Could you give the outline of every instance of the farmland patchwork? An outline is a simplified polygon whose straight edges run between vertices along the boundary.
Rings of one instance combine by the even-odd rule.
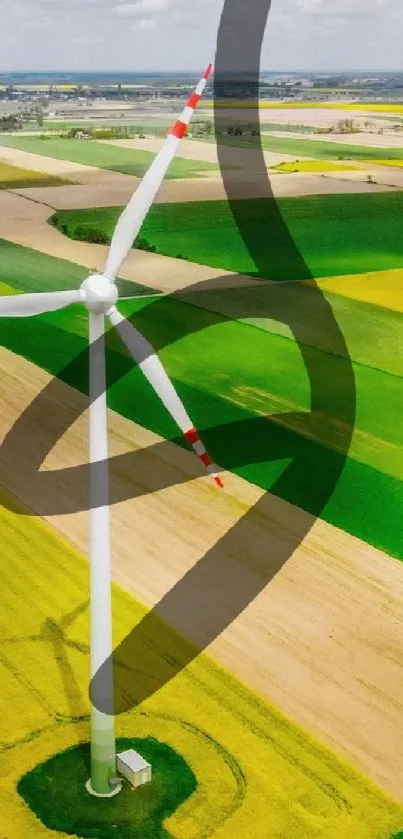
[[[123,300],[120,309],[153,344],[214,459],[224,470],[281,499],[339,529],[402,561],[401,523],[403,515],[403,482],[401,405],[403,400],[403,261],[401,245],[402,191],[381,194],[317,195],[298,199],[237,201],[237,216],[247,227],[256,252],[253,260],[226,201],[196,202],[154,206],[141,231],[141,248],[188,261],[190,286],[193,263],[274,281],[246,287],[177,293],[156,300],[152,288],[126,279],[117,284]],[[138,746],[158,767],[151,785],[137,795],[134,813],[132,793],[105,804],[101,819],[83,789],[88,770],[88,564],[55,531],[22,509],[4,493],[0,513],[2,537],[0,641],[1,708],[0,717],[0,790],[8,839],[50,839],[56,829],[67,835],[122,839],[234,839],[247,831],[252,839],[388,839],[402,835],[403,809],[345,762],[194,647],[157,619],[145,623],[146,608],[115,585],[113,593],[116,644],[138,624],[147,626],[133,669],[133,710],[117,718],[119,744]],[[1,345],[87,395],[88,389],[86,362],[88,321],[84,308],[71,308],[20,321],[1,318]],[[185,449],[177,428],[111,329],[107,334],[108,405],[122,417]],[[88,273],[87,268],[0,240],[0,294],[77,288]],[[263,137],[264,149],[314,158],[279,164],[278,172],[319,172],[354,169],[354,160],[403,166],[403,151],[288,138]],[[0,145],[140,177],[154,156],[147,152],[64,138],[0,137]],[[84,240],[96,232],[109,239],[122,208],[58,211],[51,221],[64,235]],[[0,163],[0,189],[63,184],[62,179]],[[356,421],[349,452],[342,450],[350,417],[343,414],[345,371],[350,358],[357,395]],[[330,335],[311,290],[314,276],[346,342],[345,348]],[[178,157],[169,172],[172,178],[196,177],[216,165]],[[169,672],[165,685],[139,704],[136,689],[144,674]],[[343,455],[347,456],[338,485],[324,506],[319,487]],[[323,387],[321,413],[311,412],[311,386],[301,349]],[[289,260],[274,220],[279,215],[302,256]],[[338,629],[329,613],[319,630],[323,641]],[[287,480],[286,465],[297,459],[302,480]],[[64,779],[63,792],[53,804],[53,772]],[[277,313],[294,311],[294,332]],[[311,656],[310,621],[305,654]],[[305,338],[297,343],[294,333],[300,326]],[[116,661],[117,671],[123,672],[128,662]],[[176,664],[191,661],[179,674]],[[142,563],[132,545],[133,562]],[[285,657],[288,637],[282,639]]]

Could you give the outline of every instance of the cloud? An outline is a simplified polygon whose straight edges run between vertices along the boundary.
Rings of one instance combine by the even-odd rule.
[[[144,18],[131,25],[131,31],[148,31],[153,29],[157,26],[155,20],[147,18]]]
[[[382,12],[387,5],[387,0],[338,0],[336,3],[335,0],[299,0],[299,6],[306,14],[328,17],[348,18],[350,17],[365,16],[370,18],[377,12]]]
[[[168,8],[168,0],[137,0],[135,2],[124,4],[119,4],[113,7],[112,6],[112,11],[116,16],[127,17],[136,16],[145,12],[148,13],[164,11]]]
[[[71,70],[126,71],[191,69],[196,75],[214,55],[218,27],[224,0],[6,0],[0,0],[8,12],[2,16],[0,31],[0,69],[5,70]],[[401,66],[401,17],[403,13],[403,0],[272,0],[262,58],[262,66],[266,69],[332,69],[341,67],[355,69],[387,69]],[[250,15],[262,0],[242,0]]]

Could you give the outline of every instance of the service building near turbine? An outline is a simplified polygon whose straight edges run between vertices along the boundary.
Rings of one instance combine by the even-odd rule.
[[[133,788],[143,785],[151,781],[152,773],[151,764],[146,761],[140,754],[133,749],[129,749],[117,755],[117,770],[120,775],[128,780]]]

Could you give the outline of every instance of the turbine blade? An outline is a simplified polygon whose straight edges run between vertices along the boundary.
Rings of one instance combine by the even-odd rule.
[[[161,149],[148,170],[121,216],[114,231],[104,274],[115,281],[122,264],[130,251],[158,191],[164,179],[166,173],[175,155],[181,140],[185,135],[189,123],[201,97],[212,69],[212,65],[209,65],[195,91],[190,97],[180,117],[176,122]]]
[[[143,335],[113,307],[108,313],[108,317],[112,325],[117,331],[121,340],[125,345],[168,411],[203,464],[218,486],[222,488],[223,483],[218,473],[218,469],[209,456],[186,410],[153,347]]]
[[[23,317],[35,315],[53,311],[64,308],[74,303],[85,303],[85,297],[82,291],[80,289],[70,291],[21,294],[0,297],[0,317]]]

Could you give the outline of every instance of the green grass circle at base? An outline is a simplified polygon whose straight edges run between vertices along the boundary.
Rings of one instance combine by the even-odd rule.
[[[18,783],[18,792],[42,823],[51,829],[81,837],[93,837],[99,839],[166,839],[172,835],[164,828],[163,823],[197,788],[197,778],[183,758],[167,745],[152,738],[119,738],[117,742],[117,752],[132,748],[139,752],[152,765],[152,781],[134,790],[125,781],[121,793],[113,798],[103,799],[92,797],[84,786],[89,777],[90,747],[88,743],[78,745],[53,756],[24,775]]]

